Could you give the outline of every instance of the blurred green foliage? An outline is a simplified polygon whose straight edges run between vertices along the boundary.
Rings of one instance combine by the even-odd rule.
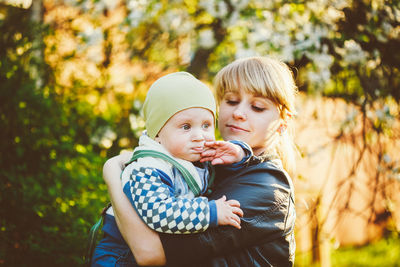
[[[0,148],[1,152],[0,161],[0,205],[3,207],[0,212],[0,265],[11,266],[77,266],[81,261],[88,230],[101,209],[107,202],[107,193],[101,177],[101,168],[105,158],[100,156],[99,150],[88,141],[101,120],[95,117],[87,103],[76,100],[72,101],[56,94],[51,71],[42,59],[35,54],[41,44],[34,41],[47,32],[46,28],[32,23],[27,10],[9,8],[5,19],[0,21],[0,88]],[[43,85],[42,89],[35,86],[38,81]]]

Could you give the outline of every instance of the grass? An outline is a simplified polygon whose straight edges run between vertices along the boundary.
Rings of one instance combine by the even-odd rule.
[[[382,266],[387,267],[400,267],[400,236],[393,236],[386,239],[382,239],[376,242],[364,246],[354,247],[343,247],[335,250],[331,249],[331,267],[380,267]],[[301,267],[305,266],[310,267],[316,267],[316,264],[311,264],[311,252],[306,253],[298,253],[296,256],[296,260],[295,267]]]

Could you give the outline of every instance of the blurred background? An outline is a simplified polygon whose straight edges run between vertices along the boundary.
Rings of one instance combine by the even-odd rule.
[[[307,1],[257,0],[124,0],[0,0],[0,211],[0,266],[75,266],[81,263],[89,230],[108,201],[107,191],[102,179],[102,166],[107,158],[134,148],[144,125],[140,110],[149,85],[161,76],[174,71],[183,70],[190,72],[210,85],[217,71],[237,58],[255,55],[268,55],[281,59],[292,67],[300,92],[297,105],[296,142],[300,152],[295,182],[297,214],[296,231],[297,246],[296,266],[400,266],[400,133],[399,112],[400,90],[400,0],[311,0]]]

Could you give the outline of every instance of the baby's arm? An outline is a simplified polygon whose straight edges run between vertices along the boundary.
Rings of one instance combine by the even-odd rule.
[[[187,198],[174,196],[171,185],[169,185],[164,173],[153,168],[142,168],[129,170],[130,179],[123,186],[123,190],[132,204],[136,209],[139,215],[150,228],[156,231],[166,233],[181,234],[201,232],[206,230],[209,226],[224,225],[231,225],[240,228],[240,221],[239,216],[242,216],[242,212],[237,201],[232,200],[228,201],[224,199],[208,201],[206,197]]]
[[[245,161],[253,154],[251,149],[246,143],[238,141],[212,141],[208,142],[205,142],[205,145],[208,149],[204,151],[201,155],[202,155],[201,162],[210,161],[212,165],[223,164],[230,164],[241,163]]]

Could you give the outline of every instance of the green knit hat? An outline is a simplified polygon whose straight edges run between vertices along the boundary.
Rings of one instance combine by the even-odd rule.
[[[210,110],[213,114],[215,120],[216,106],[214,96],[209,88],[203,83],[192,75],[186,72],[175,72],[162,77],[155,81],[151,86],[146,97],[143,108],[145,122],[148,136],[149,135],[153,140],[158,133],[167,121],[177,112],[190,108],[198,107]]]

